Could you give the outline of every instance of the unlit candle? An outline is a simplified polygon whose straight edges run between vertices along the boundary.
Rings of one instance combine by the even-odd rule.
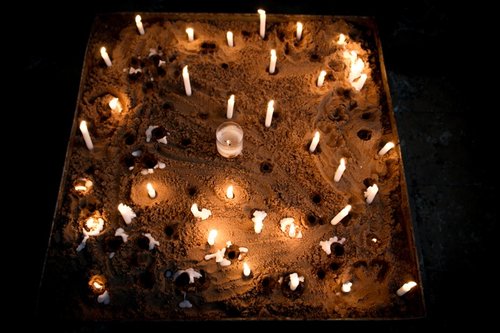
[[[258,12],[260,19],[260,34],[261,38],[265,38],[266,17],[266,14],[265,10],[260,9],[256,12]]]
[[[186,32],[188,37],[188,41],[190,42],[194,41],[194,29],[190,27],[186,29]]]
[[[397,293],[398,296],[402,296],[412,289],[414,287],[418,284],[417,283],[413,281],[408,281],[410,282],[405,283],[402,287],[398,289],[396,293]]]
[[[243,273],[245,277],[249,277],[251,273],[251,270],[249,266],[246,262],[244,262],[243,267]]]
[[[191,96],[192,92],[190,83],[190,79],[188,69],[188,65],[184,66],[182,73],[184,83],[185,91],[187,96]]]
[[[270,100],[268,103],[266,114],[265,123],[265,127],[270,127],[271,125],[274,109],[274,100]]]
[[[112,63],[105,47],[103,45],[100,50],[101,55],[107,66],[110,67],[112,66]]]
[[[378,153],[378,155],[382,156],[384,155],[390,150],[395,147],[395,145],[392,141],[388,141],[384,146]]]
[[[227,107],[227,119],[232,119],[233,115],[234,106],[235,102],[235,96],[232,94],[228,100]]]
[[[270,55],[270,60],[269,73],[272,74],[275,72],[277,59],[276,52],[275,48],[270,51],[271,57]]]
[[[229,31],[228,30],[226,35],[227,37],[228,46],[230,47],[234,47],[234,45],[233,32]]]
[[[346,159],[342,158],[340,159],[340,163],[337,169],[335,174],[334,179],[335,182],[339,182],[346,168],[345,160]]]
[[[92,151],[93,149],[93,144],[89,133],[88,130],[86,121],[81,121],[79,128],[83,136],[85,142],[88,149]]]
[[[347,205],[331,220],[331,224],[334,225],[338,224],[340,221],[348,215],[352,208],[352,206],[351,205]]]
[[[325,77],[327,73],[325,70],[322,70],[319,75],[317,81],[317,85],[318,87],[322,87],[323,86]]]
[[[309,150],[312,154],[316,149],[320,139],[320,135],[319,131],[316,131],[313,138],[309,148]]]

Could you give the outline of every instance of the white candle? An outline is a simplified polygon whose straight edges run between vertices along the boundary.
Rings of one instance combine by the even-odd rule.
[[[215,240],[217,236],[218,232],[216,229],[211,229],[213,230],[210,230],[207,241],[210,246],[213,246],[215,244]]]
[[[254,230],[257,234],[261,233],[263,226],[263,220],[266,218],[267,214],[266,212],[257,210],[257,211],[254,212],[253,215],[252,221],[254,222]]]
[[[398,289],[396,293],[397,293],[398,296],[402,296],[412,289],[414,287],[418,284],[417,283],[413,281],[408,281],[410,282],[405,283],[402,287]]]
[[[266,114],[265,123],[265,127],[270,127],[271,125],[274,109],[274,100],[270,100],[268,103]]]
[[[118,205],[118,209],[124,220],[126,224],[130,224],[132,221],[132,219],[136,217],[136,215],[132,208],[127,205],[121,203]]]
[[[146,186],[148,194],[149,197],[153,199],[154,198],[156,197],[156,192],[151,183],[149,181]]]
[[[249,266],[246,262],[244,262],[243,267],[243,273],[245,277],[249,277],[251,273],[251,270]]]
[[[345,44],[346,36],[344,34],[340,33],[339,38],[337,42],[338,45],[345,45],[346,43]]]
[[[228,46],[230,47],[234,47],[234,45],[233,32],[231,31],[227,31],[227,38]]]
[[[335,174],[334,179],[335,182],[339,182],[343,174],[346,169],[345,159],[343,158],[341,158],[340,161],[340,163],[337,169]]]
[[[112,110],[116,112],[121,113],[122,109],[122,106],[118,98],[115,97],[110,100],[109,104],[108,104],[111,109]]]
[[[377,185],[375,184],[371,185],[373,186],[368,187],[366,191],[365,190],[364,195],[368,204],[371,204],[373,200],[379,189]]]
[[[139,30],[140,35],[144,35],[145,33],[142,22],[142,19],[140,15],[136,15],[135,20],[137,26],[138,32]]]
[[[232,158],[237,156],[242,153],[243,145],[243,131],[241,127],[236,122],[229,121],[222,124],[217,128],[216,133],[216,144],[218,152],[223,156],[227,158]]]
[[[320,135],[319,131],[316,131],[313,138],[309,148],[309,150],[312,154],[316,149],[320,139]]]
[[[349,281],[344,283],[343,284],[341,288],[342,292],[347,293],[349,293],[351,290],[352,284],[353,283]]]
[[[276,52],[275,48],[270,51],[271,57],[270,55],[270,60],[269,73],[272,74],[275,72],[277,59]]]
[[[209,218],[209,216],[211,216],[212,212],[208,209],[204,208],[201,210],[199,210],[198,205],[195,203],[193,203],[191,207],[191,211],[193,215],[197,218],[200,218],[201,220],[205,220]]]
[[[98,303],[102,303],[106,305],[110,303],[110,297],[108,291],[105,291],[105,292],[97,297],[97,299]]]
[[[184,66],[182,73],[184,83],[185,91],[187,96],[191,96],[192,92],[191,90],[190,79],[188,69],[188,65]]]
[[[362,73],[359,79],[354,82],[351,83],[352,87],[358,91],[360,91],[363,87],[367,79],[367,74]]]
[[[265,34],[266,18],[266,14],[265,10],[260,9],[259,8],[258,13],[260,17],[260,34],[261,38],[265,39]]]
[[[350,73],[349,74],[348,81],[352,83],[354,80],[361,76],[361,74],[364,68],[364,63],[361,58],[357,58],[357,54],[356,57],[355,61],[351,61],[353,60],[351,59]]]
[[[378,153],[378,155],[382,156],[384,155],[390,150],[395,147],[395,144],[393,142],[389,141],[384,146]]]
[[[303,276],[299,277],[297,273],[293,273],[289,275],[290,280],[289,284],[290,290],[295,291],[298,286],[300,282],[304,282],[304,278]]]
[[[186,30],[187,35],[188,37],[188,41],[190,42],[194,41],[194,29],[190,27],[189,26]]]
[[[302,37],[303,25],[301,22],[297,22],[296,31],[296,35],[297,41],[300,41]]]
[[[338,224],[340,221],[348,215],[352,208],[352,206],[351,205],[347,205],[331,220],[331,224],[334,225]]]
[[[234,106],[235,102],[235,96],[232,94],[228,100],[227,107],[227,119],[232,119],[233,115]]]
[[[112,63],[105,47],[103,45],[100,50],[101,55],[107,66],[110,67],[112,66]]]
[[[317,85],[318,87],[322,87],[323,86],[325,77],[327,73],[325,70],[322,70],[319,75],[317,81]]]
[[[93,149],[93,144],[90,136],[88,130],[86,121],[81,121],[79,128],[83,136],[85,142],[88,149],[92,151]]]
[[[229,199],[233,199],[234,197],[234,189],[232,185],[228,186],[228,187],[226,191],[226,197]]]

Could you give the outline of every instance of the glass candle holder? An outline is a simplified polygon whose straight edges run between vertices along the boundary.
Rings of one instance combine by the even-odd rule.
[[[242,153],[243,145],[243,131],[240,125],[234,122],[230,121],[222,123],[217,129],[216,132],[216,139],[217,149],[220,155],[227,158],[232,158],[237,156]]]

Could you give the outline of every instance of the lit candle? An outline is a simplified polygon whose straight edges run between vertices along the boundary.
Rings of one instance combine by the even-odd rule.
[[[270,60],[269,73],[272,74],[275,72],[277,59],[276,52],[275,48],[270,51],[271,57],[270,55]]]
[[[349,281],[344,283],[343,284],[341,288],[342,292],[347,293],[349,293],[351,290],[352,284],[353,283]]]
[[[136,217],[136,215],[132,208],[127,205],[121,203],[118,205],[118,209],[124,220],[126,224],[130,224],[132,221],[132,219]],[[149,193],[149,188],[148,191]]]
[[[138,30],[140,34],[140,35],[144,35],[145,33],[142,22],[142,19],[140,15],[136,15],[135,20]]]
[[[111,67],[112,65],[112,63],[108,54],[105,47],[101,47],[100,52],[103,59],[108,67]]]
[[[243,273],[245,277],[249,277],[251,273],[251,270],[249,266],[246,262],[244,262],[243,267]]]
[[[233,32],[229,31],[227,31],[227,38],[228,46],[230,47],[234,47],[234,45]]]
[[[111,109],[111,110],[115,111],[119,113],[121,113],[122,109],[122,106],[118,98],[115,97],[110,100],[109,104],[108,104]]]
[[[86,178],[78,178],[74,183],[74,189],[79,193],[84,194],[88,193],[93,186],[93,182],[90,180]]]
[[[331,224],[334,225],[338,224],[340,221],[348,215],[352,208],[352,206],[351,205],[347,205],[331,220]]]
[[[81,121],[79,128],[83,136],[85,142],[88,149],[92,151],[93,149],[93,144],[89,133],[88,130],[86,121]]]
[[[265,127],[270,127],[271,125],[274,109],[274,100],[270,100],[268,103],[266,115],[265,122]]]
[[[317,85],[318,87],[322,87],[323,86],[325,77],[327,73],[325,70],[322,70],[319,75],[317,81]]]
[[[395,147],[395,144],[393,142],[389,141],[384,146],[378,153],[378,155],[382,156],[384,155],[390,150]]]
[[[156,192],[155,190],[150,182],[148,182],[146,186],[148,194],[148,196],[152,199],[156,197]]]
[[[243,131],[241,127],[237,123],[230,121],[223,123],[217,128],[216,133],[216,141],[217,151],[223,156],[227,158],[232,158],[237,156],[241,154],[243,147]]]
[[[360,75],[359,79],[351,83],[352,86],[355,90],[360,91],[363,87],[367,79],[367,74],[364,74],[364,73]]]
[[[191,42],[194,40],[194,29],[190,27],[186,29],[186,32],[188,37],[188,41]]]
[[[231,119],[233,117],[233,113],[235,101],[235,96],[232,94],[228,100],[227,107],[227,119]]]
[[[300,41],[302,37],[303,25],[301,22],[297,22],[296,31],[296,35],[297,41]]]
[[[191,96],[192,92],[191,90],[190,79],[188,69],[188,65],[184,66],[182,73],[184,83],[185,91],[187,96]]]
[[[346,41],[346,36],[344,34],[340,33],[337,43],[339,45],[344,45],[346,44],[345,39]]]
[[[371,185],[373,186],[368,187],[366,191],[365,190],[364,195],[368,204],[371,204],[373,200],[379,189],[377,185],[375,184]]]
[[[265,39],[265,34],[266,18],[266,14],[265,10],[260,9],[259,8],[258,13],[260,17],[260,34],[261,38]]]
[[[218,231],[215,229],[211,229],[213,230],[210,230],[207,241],[210,246],[213,246],[215,242],[216,236],[217,238]]]
[[[340,159],[340,163],[337,169],[335,174],[334,179],[335,182],[339,182],[346,168],[345,160],[346,159],[342,158]]]
[[[309,148],[309,150],[312,154],[316,149],[320,139],[320,135],[319,131],[316,131],[313,138]]]
[[[234,197],[234,189],[232,185],[228,186],[228,187],[226,191],[226,197],[229,199],[233,199]]]
[[[414,287],[418,284],[417,283],[413,281],[408,281],[410,282],[405,283],[402,287],[398,289],[396,293],[397,293],[398,296],[402,296],[412,289]]]

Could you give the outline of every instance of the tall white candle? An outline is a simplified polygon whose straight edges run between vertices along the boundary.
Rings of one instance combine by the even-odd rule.
[[[382,156],[384,155],[390,150],[395,147],[395,145],[392,141],[388,141],[384,146],[378,153],[378,155]]]
[[[260,9],[259,8],[258,13],[260,17],[260,34],[261,38],[265,38],[266,17],[266,13],[265,10]]]
[[[232,119],[233,115],[234,106],[235,102],[235,97],[233,93],[228,100],[227,107],[227,119]]]
[[[271,125],[274,109],[274,100],[270,100],[268,103],[266,115],[265,122],[265,127],[270,127]]]
[[[402,296],[412,289],[414,287],[418,284],[417,283],[413,281],[408,281],[410,282],[405,283],[402,287],[398,289],[396,293],[397,293],[398,296]]]
[[[371,185],[373,186],[368,187],[366,191],[365,190],[364,195],[368,204],[371,204],[373,200],[379,189],[377,185],[375,184]]]
[[[92,151],[93,149],[93,144],[90,136],[88,130],[86,121],[81,121],[79,128],[83,136],[85,142],[88,149]]]
[[[320,139],[320,135],[319,131],[316,131],[313,138],[309,148],[309,150],[312,154],[316,149]]]
[[[100,53],[107,66],[110,67],[112,66],[112,63],[105,47],[104,46],[100,48]]]
[[[149,181],[146,185],[147,190],[148,194],[149,197],[152,198],[152,199],[156,197],[156,192],[151,183]]]
[[[245,277],[249,277],[251,273],[251,270],[249,266],[246,262],[244,262],[243,267],[243,273]]]
[[[115,97],[110,100],[109,104],[108,104],[111,109],[111,110],[115,111],[119,113],[121,113],[122,109],[122,106],[118,98]]]
[[[331,224],[334,225],[338,224],[340,221],[348,215],[352,208],[352,206],[351,205],[347,205],[331,220]]]
[[[228,186],[228,187],[226,191],[226,197],[229,199],[233,199],[234,197],[234,189],[232,185]]]
[[[335,182],[339,182],[346,168],[345,160],[346,159],[342,158],[340,159],[340,163],[337,169],[335,174],[334,179]]]
[[[276,51],[277,50],[273,49],[270,51],[271,57],[270,55],[270,60],[269,73],[272,74],[275,72],[277,59]]]
[[[184,83],[185,91],[187,96],[191,96],[192,92],[190,83],[190,79],[188,69],[188,65],[184,66],[182,73]]]
[[[210,230],[207,241],[210,246],[213,246],[215,244],[215,240],[217,236],[218,232],[216,229],[211,229],[213,230]]]
[[[327,73],[325,70],[322,70],[319,75],[317,81],[317,85],[318,87],[322,87],[323,86],[325,77]]]
[[[302,37],[303,25],[301,22],[297,22],[296,31],[296,35],[297,41],[300,41]]]
[[[140,15],[136,15],[135,20],[138,30],[141,36],[145,34],[144,28],[142,23],[142,19]]]
[[[233,32],[231,31],[227,31],[227,38],[228,46],[230,47],[234,47],[234,45]]]
[[[194,40],[194,29],[190,27],[189,26],[186,30],[187,35],[188,37],[188,41],[191,42]]]

